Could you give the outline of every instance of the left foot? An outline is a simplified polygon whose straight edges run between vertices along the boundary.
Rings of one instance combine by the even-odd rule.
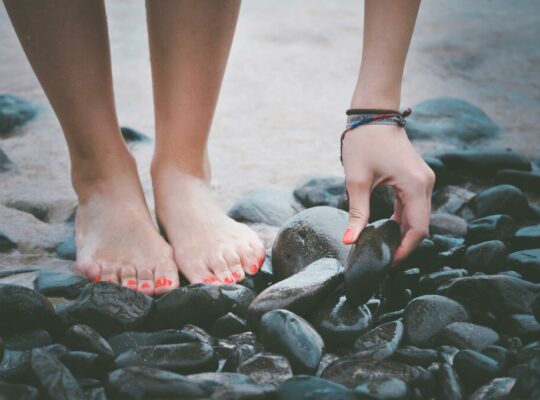
[[[174,258],[180,271],[190,283],[217,283],[230,284],[244,280],[246,273],[252,275],[257,273],[265,258],[265,247],[255,232],[248,227],[229,218],[213,198],[209,184],[203,172],[199,174],[190,173],[170,164],[154,165],[152,169],[156,214],[161,227],[165,232],[174,252]]]

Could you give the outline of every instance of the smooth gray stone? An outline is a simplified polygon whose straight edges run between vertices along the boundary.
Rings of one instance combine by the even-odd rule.
[[[518,229],[510,240],[511,245],[514,250],[520,250],[529,249],[540,248],[540,225],[536,225],[532,226],[528,226]]]
[[[495,182],[502,184],[510,184],[528,192],[536,193],[540,193],[540,173],[533,171],[522,171],[507,169],[507,170],[499,170],[495,176]]]
[[[451,365],[446,363],[442,363],[439,369],[436,374],[437,378],[437,382],[438,390],[441,399],[461,399],[465,398],[464,393],[460,379],[455,370]]]
[[[515,383],[516,379],[511,377],[502,377],[500,378],[495,378],[484,385],[480,387],[473,392],[469,398],[469,400],[501,400],[505,399],[510,392]]]
[[[228,211],[228,216],[239,222],[252,223],[263,223],[268,225],[280,227],[290,218],[296,214],[297,210],[293,204],[289,194],[272,189],[266,188],[262,188],[251,192],[239,199]]]
[[[349,252],[349,247],[342,243],[341,239],[348,222],[348,214],[341,210],[326,206],[320,206],[303,210],[289,219],[281,228],[277,235],[272,248],[272,268],[277,279],[282,280],[300,271],[313,262],[321,258],[334,258],[344,264]]]
[[[447,213],[433,213],[430,218],[429,231],[431,235],[435,234],[456,236],[463,237],[467,234],[467,222],[462,218],[458,216]]]
[[[61,243],[59,245],[56,249],[56,256],[62,259],[67,260],[76,261],[76,247],[74,237],[71,235]]]
[[[293,376],[291,366],[287,358],[281,355],[269,353],[258,353],[243,361],[238,368],[238,372],[248,375],[254,381],[258,384],[280,384]]]
[[[404,327],[402,322],[399,320],[386,323],[378,326],[363,334],[355,341],[354,346],[355,353],[350,356],[355,357],[361,357],[368,356],[374,359],[384,359],[393,355],[401,344],[403,337]]]
[[[0,399],[5,400],[38,400],[39,396],[39,392],[35,387],[23,384],[19,384],[0,382]]]
[[[129,350],[144,346],[151,346],[167,344],[171,344],[188,343],[202,341],[197,335],[186,330],[169,329],[152,332],[139,332],[129,331],[121,333],[108,339],[108,342],[116,355],[120,354]]]
[[[293,192],[295,197],[304,207],[309,208],[317,206],[326,206],[337,207],[340,199],[345,190],[345,181],[343,177],[335,176],[312,176],[301,179],[297,184]]]
[[[1,231],[0,232],[0,253],[4,252],[8,252],[16,248],[17,248],[17,243],[12,240],[9,236]]]
[[[5,152],[0,148],[0,173],[7,172],[12,170],[15,168],[15,164],[11,161]]]
[[[507,215],[501,214],[495,214],[470,221],[468,227],[466,238],[467,243],[472,244],[493,240],[507,241],[513,236],[516,229],[516,224],[513,218]]]
[[[414,346],[408,345],[400,346],[393,355],[391,359],[411,365],[420,366],[426,368],[438,359],[438,353],[436,350],[428,348],[419,348]]]
[[[453,322],[442,329],[437,335],[435,339],[439,344],[451,345],[461,349],[470,349],[478,351],[481,351],[487,347],[498,342],[500,338],[497,332],[491,328],[467,322]]]
[[[466,268],[470,273],[481,272],[489,274],[494,274],[500,272],[505,263],[506,257],[509,251],[507,246],[501,240],[492,240],[469,246],[466,250],[464,257]]]
[[[16,129],[35,117],[38,113],[38,109],[35,105],[24,100],[16,96],[9,94],[2,94],[0,97],[0,137],[7,137],[14,133]]]
[[[532,249],[522,250],[509,254],[506,259],[506,265],[521,274],[526,279],[536,283],[540,283],[540,248]]]
[[[71,275],[54,272],[41,272],[36,278],[34,282],[35,290],[44,295],[50,297],[61,297],[69,299],[76,299],[81,293],[84,287],[92,282],[87,277],[80,275]]]
[[[527,215],[529,208],[529,204],[527,199],[523,192],[515,186],[505,184],[491,187],[482,191],[477,194],[467,203],[467,207],[472,211],[473,215],[477,218],[498,214],[506,214],[517,220],[521,220]]]
[[[89,326],[81,324],[70,326],[70,328],[65,332],[63,343],[74,351],[82,351],[96,353],[108,357],[113,357],[115,354],[108,342],[95,330]]]
[[[389,273],[395,252],[400,243],[401,237],[399,225],[395,222],[391,220],[386,220],[367,226],[360,235],[356,243],[352,247],[347,262],[347,266],[344,273],[345,288],[345,292],[348,302],[354,305],[358,305],[366,303]]]
[[[344,386],[328,380],[316,377],[304,375],[297,375],[284,382],[278,387],[276,395],[276,400],[304,400],[308,397],[310,393],[316,392],[317,394],[328,393],[345,393],[349,390]]]
[[[466,387],[470,389],[475,389],[481,385],[483,385],[492,379],[500,376],[502,371],[499,364],[494,360],[477,351],[466,349],[458,352],[454,358],[454,366],[460,378]]]

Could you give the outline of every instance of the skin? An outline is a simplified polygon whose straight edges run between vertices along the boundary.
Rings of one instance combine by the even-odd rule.
[[[257,235],[246,226],[230,219],[214,200],[209,184],[211,176],[207,150],[207,141],[234,32],[240,4],[238,0],[163,0],[146,2],[155,109],[156,145],[151,169],[158,222],[168,241],[163,239],[151,218],[138,176],[136,164],[121,136],[115,108],[106,17],[103,1],[73,0],[3,0],[25,52],[60,122],[68,145],[72,168],[72,182],[79,201],[76,220],[77,269],[95,280],[108,280],[147,294],[162,294],[179,286],[179,272],[192,283],[201,282],[217,284],[239,282],[248,274],[255,274],[264,261],[265,249]],[[365,126],[348,133],[344,146],[344,164],[351,204],[351,218],[344,242],[352,243],[366,224],[369,210],[369,192],[378,184],[394,185],[398,199],[394,216],[404,227],[403,243],[398,252],[398,259],[404,258],[427,232],[432,173],[414,150],[401,128],[383,126]],[[367,0],[364,46],[360,75],[351,107],[398,108],[404,62],[418,7],[418,1]]]
[[[343,146],[343,161],[349,198],[349,222],[342,239],[345,244],[353,244],[368,222],[369,216],[369,203],[371,191],[378,185],[387,185],[393,187],[396,198],[393,219],[400,223],[402,231],[402,241],[395,255],[394,264],[398,263],[407,257],[422,239],[427,236],[431,209],[431,195],[435,180],[434,174],[410,143],[403,128],[391,125],[363,125],[347,133]],[[365,0],[364,37],[362,59],[359,76],[351,103],[351,108],[399,109],[401,96],[401,87],[405,61],[419,7],[420,0],[395,1],[391,0]]]

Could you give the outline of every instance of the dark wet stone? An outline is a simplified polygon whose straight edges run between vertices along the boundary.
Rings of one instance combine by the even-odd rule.
[[[126,143],[150,143],[151,141],[150,137],[149,137],[143,133],[136,130],[132,128],[123,126],[125,127],[121,127],[121,133]]]
[[[259,331],[262,344],[267,351],[284,354],[290,362],[295,373],[314,373],[317,369],[325,348],[323,340],[314,328],[304,319],[287,310],[274,310],[264,314],[260,322],[260,327]]]
[[[14,169],[15,168],[15,164],[11,161],[5,152],[0,148],[0,173],[9,171]]]
[[[241,385],[229,386],[223,386],[216,389],[212,394],[211,400],[266,400],[275,398],[276,388],[273,384],[242,384]]]
[[[0,232],[0,252],[7,252],[17,248],[17,244],[6,234],[1,231]]]
[[[475,197],[475,193],[459,186],[445,186],[433,192],[432,198],[433,210],[437,213],[442,213],[455,214],[459,212],[471,198]]]
[[[512,170],[504,170],[498,171],[495,177],[495,182],[502,184],[509,184],[517,187],[525,191],[535,193],[540,193],[540,173],[536,172],[522,171]]]
[[[109,343],[96,331],[89,326],[81,324],[70,326],[70,328],[65,332],[63,343],[73,351],[82,351],[96,353],[104,356],[113,357],[115,354]]]
[[[348,222],[348,214],[341,210],[326,206],[320,206],[307,209],[290,218],[281,228],[274,242],[272,250],[272,267],[277,279],[281,280],[300,271],[313,262],[321,258],[335,258],[344,264],[350,248],[342,243],[341,239]]]
[[[386,379],[378,379],[368,383],[364,383],[359,385],[354,388],[354,393],[361,399],[374,399],[389,400],[393,399],[400,400],[405,400],[410,399],[411,392],[407,384],[400,379],[392,378]]]
[[[526,364],[531,361],[534,357],[540,356],[540,340],[534,341],[524,346],[516,352],[515,350],[510,352],[515,356],[515,363],[522,364]]]
[[[467,271],[462,269],[445,269],[440,271],[427,274],[421,277],[419,281],[419,292],[426,294],[432,294],[436,293],[437,288],[446,283],[456,278],[459,278],[468,275]]]
[[[505,374],[506,375],[513,378],[516,378],[523,374],[528,372],[527,371],[528,367],[527,364],[516,364],[509,368],[508,368]]]
[[[298,212],[293,205],[289,194],[278,191],[273,189],[263,188],[251,192],[239,199],[228,211],[228,215],[236,221],[250,223],[262,223],[273,226],[281,226],[290,218]]]
[[[419,139],[430,139],[438,141],[468,144],[497,137],[499,135],[500,129],[480,108],[467,101],[458,98],[450,97],[438,97],[421,102],[413,107],[413,112],[407,121],[406,130],[409,137],[414,140]]]
[[[246,374],[258,384],[280,384],[293,376],[291,366],[287,358],[281,355],[269,353],[258,353],[249,358],[241,363],[238,368],[238,372]]]
[[[503,370],[515,359],[514,355],[511,351],[504,347],[497,345],[490,345],[483,349],[481,353],[497,361]]]
[[[93,378],[78,378],[77,381],[79,385],[85,392],[90,389],[94,388],[98,388],[102,387],[102,384],[100,380]]]
[[[540,248],[535,249],[528,249],[519,251],[509,254],[506,259],[506,265],[512,269],[523,275],[525,279],[536,283],[540,283]]]
[[[235,347],[231,353],[227,358],[223,366],[222,370],[225,372],[232,372],[236,371],[239,365],[246,360],[252,356],[259,352],[258,348],[252,345],[248,344],[242,344]]]
[[[37,347],[41,347],[46,346],[52,344],[52,339],[50,335],[46,330],[40,329],[34,329],[26,331],[18,332],[9,336],[4,336],[3,338],[6,350],[16,350],[20,351],[25,350],[30,350]]]
[[[227,311],[231,312],[243,318],[246,318],[248,308],[255,298],[257,294],[252,290],[244,286],[240,285],[221,285],[220,289],[225,301]]]
[[[115,354],[120,354],[132,349],[135,349],[144,346],[151,346],[169,344],[189,343],[201,341],[198,336],[193,333],[183,330],[171,329],[153,332],[138,332],[128,331],[115,336],[108,339],[108,342]]]
[[[337,360],[329,365],[323,372],[321,377],[341,384],[347,387],[351,388],[377,380],[394,378],[413,385],[420,384],[425,381],[431,379],[431,374],[427,371],[419,367],[415,367],[394,361],[388,360],[378,360],[370,358],[346,358]]]
[[[224,386],[228,386],[249,385],[254,384],[253,380],[249,377],[247,375],[233,372],[202,372],[204,373],[192,374],[187,377],[201,384],[204,389],[209,392],[214,392],[218,388]]]
[[[83,288],[90,283],[89,279],[80,275],[71,275],[54,272],[41,272],[34,281],[35,290],[48,297],[61,297],[69,299],[76,299],[80,294]]]
[[[34,375],[41,387],[42,392],[46,393],[49,398],[60,400],[72,400],[85,399],[83,392],[73,375],[57,358],[45,350],[41,349],[33,349],[31,355],[31,367]]]
[[[345,188],[345,182],[343,177],[333,176],[315,176],[311,177],[307,177],[298,182],[293,193],[295,197],[304,207],[308,208],[318,206],[326,206],[337,207],[340,199],[344,192]]]
[[[386,313],[380,315],[376,317],[375,323],[378,325],[389,322],[398,320],[404,317],[404,309],[400,309],[402,310],[397,310]]]
[[[493,240],[497,240],[506,241],[514,235],[516,228],[515,221],[510,216],[502,214],[498,214],[477,219],[470,221],[466,238],[467,243],[473,244]]]
[[[214,322],[218,318],[225,314],[227,305],[224,297],[218,285],[195,284],[172,290],[158,299],[155,303],[155,309],[153,321],[154,325],[160,329],[173,328],[180,328],[187,324],[193,324],[205,328],[209,328]]]
[[[422,158],[435,174],[436,179],[435,184],[435,188],[448,184],[450,180],[450,175],[448,170],[444,164],[439,158],[430,156],[423,156]]]
[[[430,234],[437,234],[446,235],[457,236],[464,237],[467,233],[467,222],[462,218],[458,216],[446,213],[433,213],[430,218],[429,230]]]
[[[71,234],[61,243],[59,245],[56,249],[56,256],[62,259],[67,260],[76,261],[76,246],[74,238]]]
[[[143,346],[121,353],[114,361],[115,368],[121,368],[133,366],[141,366],[161,369],[183,374],[214,371],[217,369],[217,361],[215,356],[213,347],[206,343],[185,343],[181,344],[173,344],[150,346]]]
[[[31,380],[32,376],[30,366],[30,351],[12,351],[6,350],[0,363],[0,381],[17,382],[27,382]]]
[[[519,188],[511,185],[498,185],[484,190],[480,192],[466,204],[476,218],[499,214],[505,214],[510,216],[520,221],[528,212],[529,207],[527,198]]]
[[[107,400],[105,389],[102,387],[96,387],[98,388],[93,388],[86,391],[85,390],[86,400]]]
[[[209,333],[217,337],[224,338],[231,335],[248,331],[249,329],[247,326],[246,321],[235,314],[229,312],[216,320],[215,322],[209,330]]]
[[[390,270],[394,254],[400,242],[401,237],[399,225],[390,219],[377,224],[369,225],[362,231],[356,243],[352,247],[347,262],[347,266],[344,273],[345,288],[345,292],[348,302],[354,305],[358,305],[366,303],[388,274]]]
[[[35,387],[27,385],[21,384],[15,384],[0,382],[0,399],[5,400],[38,400],[39,396],[39,392]]]
[[[515,383],[510,393],[509,398],[513,400],[522,399],[536,399],[540,398],[540,356],[537,356],[527,364],[527,368],[518,375]]]
[[[271,266],[269,269],[268,266],[270,265],[270,261],[265,262],[257,274],[253,275],[246,275],[244,279],[240,284],[240,286],[243,286],[251,290],[256,293],[260,293],[261,292],[273,284],[276,280],[275,276],[271,270]]]
[[[5,349],[4,342],[2,338],[0,336],[0,362],[3,358],[3,357]]]
[[[540,295],[538,296],[537,296],[533,303],[532,308],[533,313],[537,321],[540,322]]]
[[[232,335],[224,339],[220,338],[216,339],[214,343],[214,348],[219,358],[227,359],[234,351],[238,346],[245,344],[256,346],[262,352],[262,345],[256,341],[256,337],[254,333],[249,331],[238,334]]]
[[[251,327],[255,329],[262,315],[269,311],[276,309],[286,309],[303,316],[307,313],[311,313],[316,305],[320,303],[324,298],[342,282],[343,277],[341,264],[335,259],[324,258],[314,262],[301,271],[269,287],[259,294],[251,304],[248,310],[248,322]]]
[[[510,240],[511,246],[514,250],[520,250],[529,249],[540,248],[540,225],[533,226],[529,226],[518,229]]]
[[[16,96],[9,94],[2,94],[0,97],[0,137],[6,137],[16,129],[24,124],[36,116],[38,112],[38,110],[36,106]]]
[[[506,257],[509,251],[506,245],[501,240],[492,240],[469,246],[465,252],[465,256],[464,256],[466,268],[470,273],[481,272],[489,274],[494,274],[500,272],[505,262]]]
[[[498,363],[494,360],[477,351],[466,349],[457,353],[454,358],[454,366],[460,378],[466,387],[473,390],[480,386],[485,384],[489,381],[499,376],[502,371]]]
[[[467,310],[476,315],[482,315],[489,311],[497,316],[503,316],[507,314],[519,313],[532,314],[532,303],[536,295],[540,294],[540,285],[531,283],[521,279],[505,275],[475,275],[475,276],[459,278],[453,280],[446,285],[438,289],[439,294],[452,298],[465,306]]]
[[[438,353],[436,350],[428,348],[419,348],[414,346],[406,345],[402,346],[396,350],[392,357],[394,360],[405,363],[409,365],[420,366],[426,368],[438,359]]]
[[[454,368],[452,365],[446,363],[442,363],[436,374],[437,378],[437,384],[439,395],[441,399],[460,399],[464,398],[464,390],[462,387],[461,381]]]
[[[415,346],[425,346],[445,327],[452,322],[461,321],[466,321],[469,319],[468,314],[464,307],[457,302],[449,298],[437,295],[424,295],[414,299],[409,303],[405,309],[403,322],[404,326],[405,341]]]
[[[433,265],[437,256],[437,249],[434,242],[428,238],[424,238],[414,249],[405,260],[401,261],[400,268],[420,267],[424,272]]]
[[[370,196],[370,204],[369,223],[384,219],[388,219],[393,214],[395,195],[391,187],[379,185],[373,189]],[[349,210],[349,198],[344,194],[339,203],[338,208],[348,212]]]
[[[76,378],[90,378],[103,379],[112,364],[112,358],[94,353],[79,351],[71,351],[61,357],[60,360],[71,372]]]
[[[348,389],[344,386],[328,380],[316,377],[303,375],[297,375],[284,382],[278,387],[276,395],[276,400],[305,400],[309,393],[316,392],[319,394],[326,393],[331,393],[348,392]]]
[[[358,400],[358,395],[354,391],[344,392],[319,392],[315,391],[307,394],[304,400]]]
[[[515,378],[507,377],[502,377],[493,379],[484,385],[480,387],[471,394],[468,400],[489,400],[504,399],[510,392],[515,383]]]
[[[363,334],[355,341],[354,346],[355,353],[349,356],[355,358],[364,357],[369,357],[375,359],[384,359],[393,355],[399,346],[402,340],[404,327],[402,322],[398,320],[386,323],[378,326]]]
[[[128,368],[117,369],[109,374],[106,383],[106,388],[107,396],[111,399],[133,400],[156,399],[172,399],[176,398],[189,399],[197,399],[206,397],[209,394],[204,390],[200,384],[189,378],[178,374],[153,368],[141,367],[126,367]]]
[[[461,237],[450,236],[435,234],[430,235],[430,240],[435,244],[436,251],[441,252],[450,250],[463,245],[465,243],[465,239]]]
[[[32,329],[41,328],[50,331],[56,330],[57,326],[57,320],[53,306],[47,298],[31,289],[16,285],[4,284],[0,284],[0,334],[8,334]]]
[[[339,291],[335,291],[319,304],[309,319],[318,332],[321,334],[327,344],[335,346],[340,346],[350,344],[369,328],[372,321],[372,315],[369,309],[365,305],[355,306],[348,303],[345,296]]]
[[[503,318],[500,322],[500,331],[501,331],[507,334],[519,337],[522,341],[527,342],[535,340],[540,340],[540,324],[532,314],[513,314]]]
[[[116,284],[105,282],[98,282],[98,283],[87,285],[74,303],[66,309],[63,318],[69,325],[82,324],[90,326],[106,337],[125,331],[142,327],[149,316],[153,306],[153,299],[139,292],[134,291]]]
[[[491,328],[467,322],[453,322],[442,329],[437,335],[435,339],[439,344],[451,345],[461,349],[470,349],[480,351],[489,346],[499,341],[499,336],[497,332]]]

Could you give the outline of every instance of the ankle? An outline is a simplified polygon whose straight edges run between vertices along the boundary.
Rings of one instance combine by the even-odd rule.
[[[205,181],[209,183],[211,179],[211,170],[209,161],[206,155],[201,160],[187,160],[180,157],[171,158],[154,156],[150,167],[151,175],[153,180],[159,179],[159,177],[170,172],[179,172]]]

